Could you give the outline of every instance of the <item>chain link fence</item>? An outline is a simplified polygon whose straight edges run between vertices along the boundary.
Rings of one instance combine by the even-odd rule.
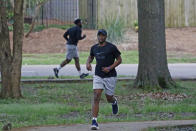
[[[47,27],[50,25],[69,25],[73,24],[74,19],[77,18],[81,18],[83,21],[84,27],[87,28],[95,28],[96,26],[96,8],[95,10],[96,4],[96,0],[49,0],[43,5],[42,5],[40,9],[36,18],[36,24],[43,25]],[[36,4],[34,1],[30,0],[26,0],[25,15],[24,22],[27,23],[31,24],[32,22],[33,17],[35,16]]]

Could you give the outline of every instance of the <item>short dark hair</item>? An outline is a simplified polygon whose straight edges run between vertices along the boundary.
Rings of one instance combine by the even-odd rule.
[[[102,29],[98,30],[97,36],[98,35],[103,34],[101,35],[107,36],[107,31],[105,29]]]
[[[81,22],[81,19],[78,18],[74,20],[74,24],[77,24]]]

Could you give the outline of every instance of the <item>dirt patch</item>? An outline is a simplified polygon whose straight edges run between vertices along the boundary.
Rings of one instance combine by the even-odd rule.
[[[64,53],[65,51],[65,42],[66,42],[63,37],[65,30],[54,28],[50,28],[44,30],[40,32],[32,32],[28,38],[24,38],[23,53]],[[192,54],[196,55],[196,27],[191,27],[193,28],[188,27],[190,28],[170,28],[166,29],[166,31],[167,51],[176,52],[180,54],[182,53],[185,54]],[[117,45],[120,50],[136,50],[138,47],[138,34],[132,30],[130,29],[125,35],[124,41],[119,45]],[[83,30],[83,34],[87,34],[87,38],[79,42],[78,46],[80,51],[89,51],[91,46],[96,43],[97,43],[97,39],[96,34],[97,34],[97,30]],[[12,33],[10,33],[11,35],[12,37]]]
[[[121,98],[119,99],[128,99],[130,101],[132,100],[133,101],[137,99],[144,100],[148,99],[155,100],[159,99],[160,100],[164,100],[173,101],[178,102],[176,101],[181,101],[187,98],[191,98],[192,97],[185,94],[186,93],[179,94],[175,93],[177,94],[174,94],[166,92],[151,92],[149,93],[137,93],[127,96],[120,96]]]
[[[66,42],[64,38],[63,39],[63,35],[65,31],[60,29],[54,28],[48,28],[50,29],[46,29],[40,32],[35,32],[31,34],[30,35],[28,38],[24,38],[23,53],[64,53],[65,51],[65,44]],[[95,43],[96,43],[96,31],[94,30],[84,30],[83,33],[86,34],[87,34],[87,38],[79,42],[78,47],[80,51],[89,51],[91,46]]]
[[[166,34],[167,46],[167,50],[170,51],[183,52],[192,54],[196,54],[196,27],[192,28],[172,28],[166,29]]]

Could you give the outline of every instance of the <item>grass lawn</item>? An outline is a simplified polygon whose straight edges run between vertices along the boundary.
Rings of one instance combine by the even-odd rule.
[[[92,86],[92,82],[89,83],[49,84],[25,84],[21,86],[22,91],[24,98],[19,100],[15,99],[15,100],[10,99],[6,100],[4,99],[0,99],[0,120],[4,122],[0,122],[0,130],[4,123],[11,122],[14,128],[19,127],[46,125],[74,124],[77,123],[90,123],[91,119]],[[141,89],[136,89],[132,87],[133,82],[131,81],[129,82],[118,82],[116,90],[116,97],[118,98],[120,107],[119,114],[115,116],[112,115],[112,111],[111,105],[107,103],[103,94],[101,100],[100,107],[99,122],[110,122],[117,121],[115,122],[126,121],[138,121],[161,120],[186,119],[196,119],[196,82],[194,81],[178,82],[182,87],[171,89],[155,91],[145,91]]]
[[[23,57],[23,65],[53,65],[60,64],[65,58],[65,54],[24,54]],[[180,57],[177,55],[168,55],[168,62],[171,63],[196,63],[196,55],[195,57],[188,55],[183,55]],[[138,62],[138,51],[122,51],[123,64],[137,64]],[[89,55],[89,52],[80,52],[80,62],[81,64],[85,64],[87,59]],[[74,64],[74,60],[73,61],[72,59],[71,64]],[[95,59],[94,62],[95,64]]]

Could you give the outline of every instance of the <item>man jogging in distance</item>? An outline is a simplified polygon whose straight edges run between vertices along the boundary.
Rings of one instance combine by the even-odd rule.
[[[69,63],[72,59],[73,57],[75,61],[75,65],[76,67],[78,72],[81,79],[86,78],[84,77],[88,76],[88,73],[84,74],[86,73],[81,73],[81,68],[79,62],[78,48],[77,47],[78,41],[83,39],[87,36],[85,35],[81,36],[82,32],[82,23],[81,19],[76,19],[74,22],[75,26],[69,29],[65,32],[63,36],[67,42],[66,47],[66,59],[57,67],[53,69],[54,71],[54,73],[57,78],[59,77],[58,74],[61,68],[62,68]]]
[[[92,108],[92,122],[91,129],[94,130],[98,130],[99,128],[97,121],[98,114],[99,110],[99,104],[101,97],[102,91],[105,90],[105,95],[107,99],[108,102],[112,104],[112,110],[113,114],[117,114],[118,113],[118,109],[117,100],[114,96],[114,92],[116,85],[116,78],[117,74],[115,68],[116,67],[122,62],[121,54],[120,52],[115,45],[106,41],[107,36],[107,32],[103,29],[102,29],[98,31],[97,35],[99,43],[91,47],[90,55],[88,58],[86,65],[87,70],[91,71],[93,69],[92,68],[91,64],[95,56],[96,62],[95,75],[93,78],[93,84],[94,98]]]

